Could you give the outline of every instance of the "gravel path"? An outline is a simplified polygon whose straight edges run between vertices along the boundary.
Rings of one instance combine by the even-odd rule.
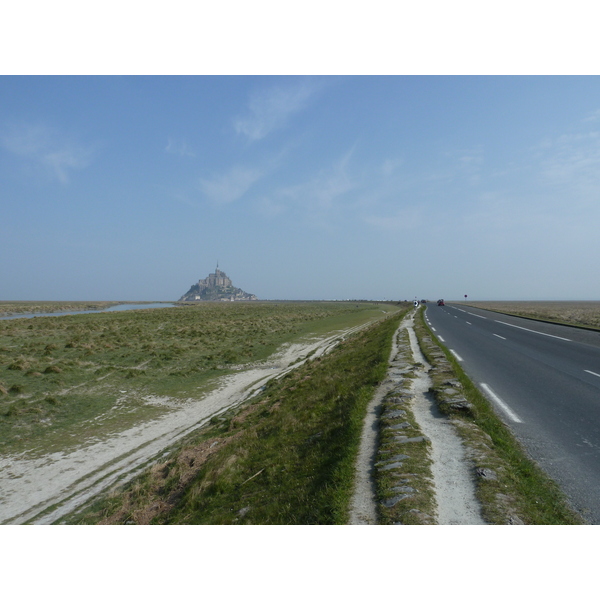
[[[364,421],[360,447],[356,465],[355,488],[350,507],[350,514],[349,525],[371,525],[377,523],[377,511],[375,499],[376,491],[373,473],[377,450],[379,423],[379,416],[383,399],[386,395],[395,385],[394,380],[387,377],[377,389],[367,408],[367,413]],[[389,369],[393,368],[391,360],[397,355],[397,342],[398,332],[407,325],[405,318],[393,336],[392,347],[389,359]]]
[[[351,503],[349,525],[377,524],[377,509],[375,499],[375,485],[373,475],[377,446],[378,416],[383,398],[394,386],[392,359],[398,352],[396,342],[399,331],[406,328],[409,334],[413,361],[423,364],[424,368],[417,371],[411,390],[413,398],[411,408],[422,432],[431,442],[432,473],[437,507],[437,524],[443,525],[460,524],[485,524],[481,516],[481,509],[475,495],[475,486],[462,442],[449,419],[439,411],[429,391],[431,382],[427,373],[429,366],[419,348],[413,326],[414,313],[402,321],[395,335],[390,358],[390,375],[377,390],[367,410],[356,468],[355,490]]]

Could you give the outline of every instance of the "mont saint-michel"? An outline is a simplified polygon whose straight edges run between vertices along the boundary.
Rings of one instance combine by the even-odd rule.
[[[257,300],[257,297],[253,294],[248,293],[239,288],[233,286],[231,279],[225,273],[218,269],[218,263],[215,272],[210,274],[204,279],[199,280],[196,284],[192,285],[188,292],[181,297],[179,301],[246,301]]]

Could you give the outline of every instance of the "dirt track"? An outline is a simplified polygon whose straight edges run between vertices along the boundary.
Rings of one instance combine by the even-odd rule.
[[[354,494],[351,504],[349,524],[356,525],[377,524],[376,488],[373,475],[378,443],[378,412],[384,397],[395,386],[394,359],[398,351],[397,340],[398,331],[408,329],[413,361],[425,366],[416,372],[410,391],[413,397],[411,407],[422,431],[431,442],[432,476],[437,508],[436,523],[441,525],[456,524],[485,524],[481,516],[481,508],[475,496],[475,486],[470,473],[470,465],[466,457],[463,445],[450,421],[441,414],[428,394],[431,382],[427,373],[429,366],[419,347],[413,325],[414,312],[403,320],[394,336],[389,362],[388,378],[379,386],[367,410],[356,468],[356,480]]]

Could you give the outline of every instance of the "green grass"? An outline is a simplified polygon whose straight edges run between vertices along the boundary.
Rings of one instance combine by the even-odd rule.
[[[241,524],[346,524],[353,486],[355,462],[366,409],[376,387],[386,374],[392,336],[403,313],[396,313],[341,343],[329,354],[306,363],[280,380],[272,380],[261,395],[252,403],[213,420],[211,425],[189,439],[166,459],[126,486],[99,500],[84,513],[70,518],[69,523]]]
[[[489,402],[468,377],[450,352],[432,335],[423,318],[421,309],[414,323],[422,352],[434,368],[430,375],[433,381],[433,390],[438,400],[442,400],[446,381],[450,378],[457,378],[462,387],[462,394],[469,404],[467,409],[455,410],[443,402],[439,402],[440,409],[451,417],[464,441],[471,450],[475,468],[491,470],[497,478],[478,477],[477,482],[477,495],[483,506],[483,515],[487,522],[501,524],[520,521],[525,524],[579,524],[583,521],[568,505],[565,497],[556,484],[528,457],[524,449],[498,416]]]
[[[144,401],[151,396],[167,396],[172,406],[210,390],[219,377],[241,367],[266,359],[283,343],[297,341],[304,337],[324,334],[382,317],[382,310],[398,310],[392,304],[307,302],[303,303],[210,303],[181,307],[0,321],[0,452],[44,452],[60,450],[84,442],[88,437],[106,436],[144,420],[155,418],[171,408]]]

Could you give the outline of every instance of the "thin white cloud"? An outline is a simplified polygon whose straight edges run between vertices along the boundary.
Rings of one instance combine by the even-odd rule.
[[[381,168],[383,174],[388,177],[398,172],[398,171],[402,166],[404,164],[404,160],[400,158],[396,158],[392,159],[388,158],[384,162]]]
[[[323,214],[337,207],[340,200],[357,188],[358,182],[356,178],[350,175],[350,161],[354,150],[354,146],[334,164],[330,168],[324,169],[316,174],[310,179],[302,183],[277,189],[269,198],[269,206],[273,215],[281,211],[283,206],[294,206],[297,210],[306,214],[313,220],[321,221]]]
[[[349,173],[349,164],[354,150],[354,146],[335,164],[331,170],[323,172],[314,180],[309,185],[309,189],[316,200],[320,209],[325,209],[330,208],[337,199],[345,195],[356,187],[356,183]]]
[[[452,178],[464,178],[468,184],[473,185],[479,184],[481,180],[481,173],[484,162],[484,152],[482,147],[475,147],[468,150],[460,152],[453,156],[450,154],[452,174]]]
[[[257,141],[263,139],[272,132],[285,126],[292,115],[299,112],[305,108],[317,90],[317,85],[307,80],[303,80],[294,84],[280,85],[256,92],[250,98],[247,115],[236,117],[233,121],[233,127],[238,134],[243,134],[251,141]]]
[[[268,196],[264,196],[258,200],[257,204],[257,208],[260,214],[268,218],[272,218],[281,214],[285,211],[285,207],[283,203],[279,202]]]
[[[85,168],[90,164],[93,152],[91,148],[85,147],[62,134],[56,130],[45,126],[35,125],[13,125],[0,136],[0,145],[14,155],[43,167],[53,177],[64,183],[68,183],[71,171]]]
[[[590,131],[583,133],[562,135],[539,146],[535,156],[539,160],[541,180],[555,188],[559,187],[569,187],[572,191],[587,192],[600,192],[600,131]]]
[[[470,169],[479,167],[483,162],[483,158],[480,152],[477,153],[465,154],[459,157],[459,163],[465,168]]]
[[[41,160],[55,175],[63,184],[69,182],[69,171],[86,167],[89,163],[89,154],[78,149],[74,148],[67,148],[60,150],[46,152]]]
[[[192,149],[185,140],[178,140],[171,138],[169,138],[165,151],[170,154],[175,154],[181,156],[195,157],[195,154]]]
[[[218,176],[212,179],[200,179],[200,189],[204,196],[216,204],[228,204],[238,200],[243,197],[254,184],[263,177],[264,173],[258,169],[237,166],[230,169],[227,173]]]
[[[583,122],[596,122],[600,121],[600,109],[597,109],[586,116],[583,120]]]
[[[397,158],[387,158],[378,169],[373,169],[362,174],[360,201],[355,203],[358,218],[369,227],[382,232],[395,232],[404,233],[426,227],[438,226],[452,216],[448,209],[452,204],[460,207],[475,203],[473,196],[481,185],[481,173],[484,162],[484,153],[481,147],[463,149],[459,148],[439,153],[438,157],[434,156],[426,168],[414,167],[410,155],[404,160]]]
[[[423,209],[418,206],[411,206],[396,210],[393,215],[385,216],[380,216],[370,215],[365,217],[364,221],[369,225],[379,230],[391,232],[403,232],[416,229],[424,226]]]

